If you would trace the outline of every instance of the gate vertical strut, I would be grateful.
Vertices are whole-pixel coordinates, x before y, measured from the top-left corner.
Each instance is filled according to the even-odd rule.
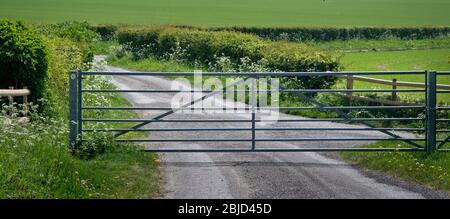
[[[250,96],[251,100],[252,120],[252,150],[255,150],[256,148],[256,130],[255,132],[256,126],[256,115],[257,99],[256,90],[257,92],[256,83],[256,78],[251,78],[251,91]]]

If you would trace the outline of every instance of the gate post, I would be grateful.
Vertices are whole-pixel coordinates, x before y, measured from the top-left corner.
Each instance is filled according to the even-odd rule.
[[[77,144],[77,138],[79,134],[78,131],[78,105],[77,107],[78,99],[78,78],[79,76],[78,71],[70,71],[69,74],[69,146],[72,150],[76,148]]]
[[[82,104],[83,106],[82,97],[82,73],[81,75],[82,71],[80,70],[78,71],[77,72],[77,98],[78,96],[77,103],[77,116],[78,122],[77,120],[78,129],[77,134],[78,132],[78,139],[80,142],[81,143],[83,139],[82,130]]]
[[[431,72],[427,72],[427,84],[426,111],[426,150],[429,152],[436,151],[437,147],[436,146],[436,106],[437,102],[436,91],[437,83],[436,72],[434,71],[429,71]]]

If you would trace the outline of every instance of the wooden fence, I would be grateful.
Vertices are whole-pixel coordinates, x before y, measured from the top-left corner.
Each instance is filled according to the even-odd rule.
[[[14,89],[14,87],[9,87],[9,89],[0,89],[0,97],[7,97],[8,99],[8,103],[11,107],[15,101],[14,98],[17,97],[22,97],[23,104],[25,115],[29,114],[28,113],[28,97],[31,93],[31,91],[26,87],[25,87],[22,89]]]
[[[424,83],[410,82],[403,82],[396,79],[389,80],[372,78],[368,77],[347,75],[349,76],[337,76],[340,78],[345,78],[347,82],[346,85],[346,89],[350,90],[354,90],[354,81],[359,81],[373,83],[375,84],[388,85],[392,87],[392,90],[396,90],[400,87],[405,87],[426,88],[426,85]],[[412,103],[406,103],[398,101],[398,96],[396,91],[393,91],[391,95],[391,100],[377,99],[361,96],[355,95],[351,92],[345,95],[350,103],[354,99],[390,105],[416,105]],[[438,84],[436,89],[445,90],[450,90],[450,85]]]

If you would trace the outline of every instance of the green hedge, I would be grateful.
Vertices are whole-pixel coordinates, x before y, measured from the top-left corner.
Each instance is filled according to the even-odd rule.
[[[114,40],[116,37],[116,32],[118,31],[118,27],[114,25],[99,25],[95,26],[92,26],[91,29],[93,31],[99,36],[101,40],[107,41],[110,40]]]
[[[44,96],[45,84],[47,78],[48,60],[48,53],[42,38],[33,31],[24,25],[24,23],[2,19],[0,23],[0,89],[5,89],[12,85],[16,88],[22,88],[26,85],[31,91],[31,101],[35,102]]]
[[[362,39],[384,39],[388,38],[411,39],[427,39],[445,36],[446,37],[450,35],[450,27],[366,27],[344,28],[322,28],[302,27],[292,28],[248,27],[231,27],[227,28],[209,28],[210,31],[233,31],[257,35],[258,36],[266,39],[277,40],[300,41],[328,41],[339,40]]]
[[[166,26],[164,27],[178,28],[192,30],[215,31],[227,31],[251,34],[258,36],[265,39],[276,40],[284,40],[297,42],[306,41],[323,41],[344,40],[359,39],[374,40],[390,38],[395,38],[411,40],[430,39],[440,37],[448,37],[450,34],[450,26],[446,27],[356,27],[352,28],[322,27],[240,27],[219,27],[205,28],[182,25],[177,26]],[[108,39],[115,35],[120,29],[144,29],[150,26],[128,26],[124,25],[120,26],[110,25],[99,25],[92,28],[103,38]]]
[[[36,32],[46,37],[53,38],[61,38],[66,39],[72,41],[76,43],[78,48],[82,50],[83,57],[83,61],[85,65],[84,69],[90,68],[94,56],[91,44],[97,36],[97,33],[93,31],[93,26],[86,22],[70,21],[65,22],[52,24],[35,25],[34,28]]]
[[[266,41],[254,35],[225,31],[218,31],[214,32],[195,29],[178,28],[170,27],[156,26],[152,28],[148,27],[143,30],[125,30],[119,31],[118,36],[119,43],[129,49],[136,59],[145,58],[151,56],[159,58],[166,58],[169,56],[175,56],[185,61],[199,63],[207,65],[216,61],[218,57],[227,57],[235,65],[242,64],[243,60],[250,60],[254,63],[259,63],[270,70],[275,71],[293,72],[298,71],[334,71],[339,69],[339,64],[337,60],[329,54],[317,51],[303,44],[295,43],[287,43]],[[297,87],[314,88],[319,88],[331,86],[335,81],[335,77],[308,77],[310,78],[294,79],[294,83]]]
[[[71,21],[66,22],[51,24],[37,25],[33,28],[40,34],[51,37],[56,37],[69,39],[78,42],[91,43],[96,37],[97,33],[92,30],[93,28],[89,23],[85,22]]]
[[[69,70],[84,69],[86,65],[84,60],[88,51],[85,47],[85,45],[67,39],[59,38],[44,37],[44,42],[49,50],[49,59],[48,74],[46,98],[51,106],[46,108],[48,116],[59,116],[63,118],[68,118],[69,84]]]
[[[157,43],[159,51],[159,55],[163,55],[168,52],[175,51],[178,49],[182,49],[185,54],[185,58],[189,61],[198,61],[202,63],[207,63],[215,60],[215,57],[219,57],[223,56],[228,57],[235,63],[239,61],[242,57],[247,57],[254,61],[261,59],[262,57],[261,49],[265,47],[266,43],[252,35],[229,32],[211,32],[194,30],[190,30],[170,28],[160,32]]]

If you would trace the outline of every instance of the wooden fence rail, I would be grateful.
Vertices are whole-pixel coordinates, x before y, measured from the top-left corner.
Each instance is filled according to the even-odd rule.
[[[336,77],[340,78],[345,78],[347,82],[346,85],[346,89],[353,90],[354,86],[354,81],[359,81],[392,86],[392,90],[396,90],[400,87],[405,87],[426,88],[426,85],[423,83],[411,82],[407,82],[399,81],[395,78],[391,80],[379,79],[367,77],[359,76],[355,76],[349,75],[347,76],[344,75]],[[354,94],[350,92],[346,94],[346,96],[350,103],[354,99],[362,100],[372,102],[391,105],[401,105],[406,103],[398,102],[397,92],[393,91],[391,95],[391,100],[386,100],[376,99],[365,97],[352,95]],[[441,84],[437,84],[437,89],[444,90],[450,90],[450,85]]]
[[[14,89],[14,87],[9,87],[9,89],[0,89],[0,97],[7,97],[9,105],[12,106],[14,102],[14,97],[22,97],[23,99],[23,104],[25,115],[29,114],[28,113],[28,97],[31,93],[31,91],[26,87],[25,87],[22,89]]]

